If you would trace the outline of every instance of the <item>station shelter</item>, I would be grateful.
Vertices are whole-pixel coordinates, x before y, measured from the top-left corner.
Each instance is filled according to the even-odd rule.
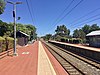
[[[28,43],[29,35],[21,31],[17,31],[16,34],[16,38],[18,39],[17,44],[21,46],[27,45]]]
[[[96,30],[98,31],[93,31],[86,35],[86,39],[88,40],[89,46],[98,47],[100,47],[100,30]]]

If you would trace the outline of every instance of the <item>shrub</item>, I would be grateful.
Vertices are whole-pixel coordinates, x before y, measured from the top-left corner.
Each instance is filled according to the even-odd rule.
[[[69,43],[69,38],[66,38],[66,42]]]
[[[77,44],[82,43],[82,39],[76,38],[72,38],[70,43]]]
[[[0,37],[0,52],[2,52],[3,46],[3,42],[6,40],[2,37]]]
[[[13,44],[14,38],[8,37],[0,37],[0,52],[7,51],[9,49],[13,48]]]
[[[9,49],[13,48],[13,44],[14,38],[10,37],[7,37],[7,41],[5,42],[8,42],[8,49]]]
[[[61,38],[61,42],[64,42],[67,41],[63,38]]]
[[[69,39],[69,43],[73,43],[73,39]]]

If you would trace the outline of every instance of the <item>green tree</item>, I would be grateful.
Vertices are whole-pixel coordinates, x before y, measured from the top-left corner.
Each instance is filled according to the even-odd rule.
[[[100,30],[100,29],[99,25],[98,27],[97,24],[93,24],[92,26],[86,24],[86,26],[85,24],[83,28],[82,26],[82,28],[78,30],[79,29],[74,30],[73,37],[77,38],[81,38],[81,39],[85,40],[86,33],[87,34],[91,32],[91,31]]]
[[[79,38],[79,34],[80,36],[79,31],[78,29],[77,29],[73,31],[73,37],[75,38]]]
[[[66,33],[67,33],[68,37],[70,34],[70,30],[68,29]]]
[[[27,28],[25,27],[26,26],[20,23],[17,23],[16,25],[16,29],[17,31],[21,31],[25,33],[27,33]]]
[[[100,30],[100,29],[99,25],[98,27],[97,24],[93,24],[90,29],[90,33],[91,31]]]
[[[91,27],[88,25],[84,25],[84,27],[82,27],[83,32],[86,34],[90,33],[90,31]]]
[[[79,38],[84,39],[85,38],[85,34],[83,30],[81,29],[78,30],[77,28],[75,31],[74,29],[73,37],[75,38]]]
[[[35,26],[29,24],[24,26],[26,27],[28,31],[27,31],[30,36],[30,40],[36,39],[37,37],[36,30]]]
[[[62,26],[57,26],[57,29],[55,30],[56,34],[62,36],[62,37],[67,36],[69,36],[70,32],[69,28],[68,30],[67,27],[64,25],[60,25]]]
[[[5,32],[6,34],[8,24],[7,23],[0,20],[0,36],[4,36]]]
[[[13,23],[9,23],[8,25],[7,23],[7,29],[6,34],[7,36],[11,36],[11,34],[12,34],[14,30],[14,26]]]
[[[5,7],[5,1],[4,0],[0,0],[0,13],[1,15],[4,11]]]
[[[52,36],[52,34],[47,34],[41,38],[45,39],[44,40],[48,41]]]
[[[16,29],[17,31],[21,31],[29,35],[30,35],[30,39],[32,40],[37,38],[36,30],[35,26],[28,24],[26,25],[19,23],[16,24]],[[5,36],[3,35],[8,36],[9,36],[13,35],[14,29],[14,24],[13,23],[9,23],[9,24],[0,20],[0,36]]]
[[[82,29],[79,29],[79,38],[84,39],[85,39],[86,34],[84,32]]]

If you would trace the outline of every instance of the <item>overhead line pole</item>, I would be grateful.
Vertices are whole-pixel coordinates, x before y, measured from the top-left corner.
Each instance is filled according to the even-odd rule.
[[[13,12],[14,24],[14,51],[13,55],[16,56],[18,56],[16,49],[16,4],[22,4],[22,2],[13,2],[7,1],[7,3],[13,4]]]

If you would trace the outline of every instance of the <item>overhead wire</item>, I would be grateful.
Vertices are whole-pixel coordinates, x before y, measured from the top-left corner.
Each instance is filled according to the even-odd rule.
[[[96,14],[98,15],[95,15],[86,19],[76,23],[71,26],[75,25],[74,26],[77,24],[81,23],[88,20],[93,18],[99,16],[100,14]]]
[[[100,17],[98,18],[96,18],[92,20],[85,22],[77,26],[80,26],[84,24],[92,22],[100,19]],[[74,26],[73,28],[75,28]]]
[[[30,4],[32,11],[33,16],[34,20],[34,24],[36,24],[36,19],[33,7],[32,6],[32,0],[29,1],[31,1]]]
[[[61,18],[53,25],[53,27],[61,21],[68,15],[80,4],[85,0],[82,0],[78,2],[72,9]]]
[[[57,21],[66,11],[72,4],[75,0],[72,0],[69,4],[63,11],[56,19],[53,23],[53,25],[56,21],[57,23]]]
[[[100,17],[99,18],[95,18],[95,17],[99,16],[100,14],[94,15],[94,16],[90,17],[82,21],[79,21],[80,20],[83,18],[97,11],[97,10],[100,10],[100,8],[97,8],[98,9],[92,10],[92,11],[82,16],[79,18],[77,20],[73,21],[76,22],[75,24],[83,23],[82,24],[80,24],[81,26],[82,24],[89,23],[100,19]],[[64,19],[68,14],[70,14],[71,11],[73,11],[74,8],[76,8],[83,0],[81,0],[77,5],[72,8],[65,16],[62,17],[60,20],[56,22],[54,25],[55,25]],[[73,24],[73,22],[71,22],[70,24]],[[79,22],[76,22],[78,20]],[[90,21],[87,21],[87,20],[90,20]],[[87,21],[87,22],[84,22],[84,21]],[[93,20],[92,18],[94,18]],[[91,21],[90,19],[92,19]],[[84,22],[84,23],[81,22]],[[64,11],[63,11],[64,12]],[[59,17],[58,18],[59,18]]]
[[[33,25],[34,25],[33,17],[31,11],[28,1],[29,0],[26,0],[27,6],[31,17]]]
[[[80,0],[73,8],[60,19],[59,18],[59,22],[58,20],[55,24],[52,24],[52,28],[50,29],[55,28],[54,26],[61,21],[68,15],[80,4],[85,0]],[[49,30],[48,32],[50,32]]]
[[[70,25],[76,22],[77,21],[78,21],[91,14],[99,10],[100,10],[100,8],[96,8],[98,9],[95,9],[88,13],[82,16],[70,23],[67,25]]]

